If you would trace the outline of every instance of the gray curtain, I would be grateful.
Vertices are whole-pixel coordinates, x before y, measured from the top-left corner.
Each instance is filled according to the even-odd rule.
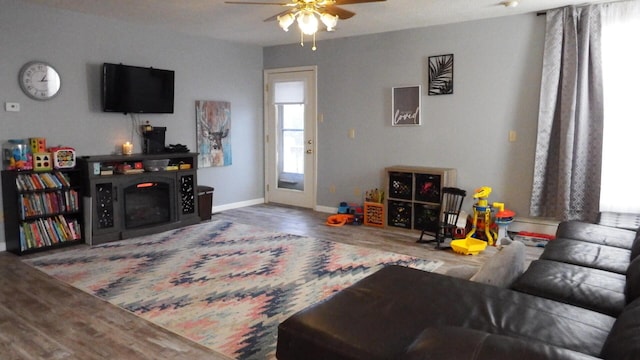
[[[530,212],[532,216],[552,217],[561,220],[580,220],[592,222],[597,219],[599,205],[603,125],[603,100],[600,40],[601,21],[599,4],[580,8],[570,7],[548,11],[542,77],[534,174]]]

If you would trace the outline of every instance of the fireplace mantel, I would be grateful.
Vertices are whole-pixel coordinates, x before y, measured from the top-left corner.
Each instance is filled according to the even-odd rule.
[[[90,244],[97,244],[156,233],[194,224],[199,222],[197,188],[197,153],[162,153],[158,154],[109,155],[84,156],[77,160],[83,175],[82,188],[81,192],[83,196],[85,213],[84,240]],[[139,167],[143,161],[168,159],[172,170],[144,171]],[[139,213],[151,215],[161,213],[157,219],[138,219]],[[158,191],[148,191],[150,186],[157,186]],[[146,202],[143,196],[153,196],[160,199],[149,198]],[[144,205],[148,203],[150,208],[145,212]],[[136,194],[136,187],[141,188],[140,192]],[[134,207],[133,201],[139,202]]]

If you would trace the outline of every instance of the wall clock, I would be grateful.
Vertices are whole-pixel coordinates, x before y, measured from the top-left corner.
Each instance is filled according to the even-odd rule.
[[[47,100],[52,98],[59,93],[61,86],[61,79],[57,71],[48,63],[41,61],[33,61],[25,64],[21,69],[19,75],[19,84],[25,94],[31,98],[37,100]]]

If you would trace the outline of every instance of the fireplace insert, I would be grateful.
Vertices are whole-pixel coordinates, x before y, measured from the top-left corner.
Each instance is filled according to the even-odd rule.
[[[144,227],[167,223],[175,221],[175,182],[173,178],[159,179],[156,178],[152,179],[140,179],[136,182],[123,188],[124,203],[124,228],[129,230]]]

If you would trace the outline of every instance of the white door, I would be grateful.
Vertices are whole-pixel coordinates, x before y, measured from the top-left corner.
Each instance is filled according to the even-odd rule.
[[[316,71],[315,67],[265,70],[265,152],[266,156],[265,163],[265,197],[266,201],[314,209],[316,196]]]

